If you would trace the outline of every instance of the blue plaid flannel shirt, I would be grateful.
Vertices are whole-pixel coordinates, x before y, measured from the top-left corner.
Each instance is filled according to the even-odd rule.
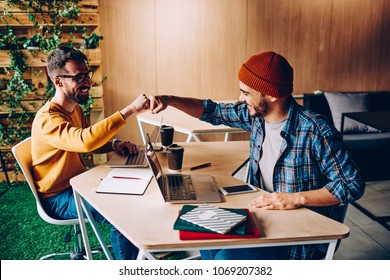
[[[319,189],[324,187],[343,204],[359,199],[364,194],[365,183],[361,176],[355,163],[343,144],[340,133],[330,124],[324,116],[318,115],[296,103],[293,97],[290,97],[290,106],[286,123],[281,132],[283,140],[279,156],[275,166],[273,181],[275,192],[299,192]],[[201,120],[217,125],[223,124],[232,127],[240,128],[251,133],[250,138],[250,158],[249,165],[250,183],[259,187],[259,163],[264,135],[264,119],[250,116],[246,103],[226,104],[222,103],[218,104],[210,100],[204,100],[204,111]],[[308,245],[290,246],[286,259],[316,259],[324,257],[327,249],[327,244],[320,244],[316,245]],[[326,207],[307,207],[312,210],[331,218],[339,221],[339,206]]]

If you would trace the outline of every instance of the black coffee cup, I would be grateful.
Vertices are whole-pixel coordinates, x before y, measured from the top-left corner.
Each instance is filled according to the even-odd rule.
[[[172,126],[162,125],[160,128],[160,134],[162,146],[167,147],[171,145],[173,143],[174,129]]]
[[[182,168],[183,157],[184,151],[183,147],[179,146],[176,144],[172,144],[166,149],[168,160],[168,168],[172,171],[180,171]]]

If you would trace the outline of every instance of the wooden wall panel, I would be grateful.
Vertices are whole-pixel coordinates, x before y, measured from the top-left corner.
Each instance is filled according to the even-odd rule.
[[[102,35],[102,60],[104,72],[108,79],[104,84],[106,116],[132,100],[143,90],[150,93],[171,94],[217,99],[232,99],[238,96],[237,72],[242,63],[252,55],[265,50],[273,50],[285,56],[293,66],[295,75],[294,94],[298,95],[319,89],[333,91],[390,90],[390,81],[390,1],[384,0],[243,0],[120,0],[114,1],[100,0],[99,5]],[[133,116],[129,121],[128,129],[122,129],[118,136],[140,142],[140,136]]]
[[[104,38],[101,43],[103,62],[102,60],[103,72],[103,76],[108,77],[103,84],[104,92],[105,115],[107,116],[121,109],[134,100],[141,92],[155,92],[156,88],[155,25],[155,9],[154,0],[131,1],[125,0],[116,0],[114,1],[99,1],[99,8],[101,24],[101,31]],[[124,139],[128,139],[132,141],[141,142],[141,138],[135,116],[128,117],[127,124],[120,131],[117,136]]]
[[[179,0],[156,0],[156,24],[157,90],[158,94],[170,94],[202,98],[221,99],[236,99],[239,95],[237,72],[245,56],[246,26],[246,0],[227,0],[223,1],[209,0],[184,1]],[[203,139],[214,140],[222,140],[224,135],[203,136]],[[176,134],[174,141],[182,141],[186,139],[183,135],[178,138]],[[231,139],[241,139],[236,135],[232,135]]]
[[[390,60],[390,38],[389,29],[390,21],[388,15],[390,11],[390,2],[385,0],[374,1],[364,0],[326,0],[318,1],[296,0],[282,0],[266,1],[248,0],[248,55],[265,50],[274,50],[284,55],[290,62],[294,68],[295,79],[294,94],[313,91],[317,89],[335,91],[383,90],[389,89],[390,67],[388,67]]]
[[[232,99],[238,97],[238,86],[237,71],[245,56],[246,24],[246,0],[227,0],[223,1],[207,0],[188,1],[176,0],[156,0],[157,66],[157,89],[159,93],[166,93],[205,98]]]

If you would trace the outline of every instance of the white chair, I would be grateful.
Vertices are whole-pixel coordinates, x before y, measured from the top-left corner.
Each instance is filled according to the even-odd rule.
[[[40,216],[43,220],[49,223],[54,225],[69,226],[73,226],[74,238],[74,251],[70,252],[62,253],[54,253],[46,255],[39,259],[42,260],[58,256],[64,256],[68,255],[72,259],[82,259],[84,255],[83,250],[81,235],[79,228],[79,223],[78,219],[61,220],[52,218],[47,214],[43,208],[34,183],[31,171],[32,164],[31,147],[31,138],[29,137],[16,145],[12,148],[12,152],[21,169],[26,180],[33,194],[36,201],[37,209]]]

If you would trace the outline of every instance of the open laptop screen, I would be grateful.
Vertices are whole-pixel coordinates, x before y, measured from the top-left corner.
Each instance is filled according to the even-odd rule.
[[[152,145],[148,133],[147,136],[147,146],[145,151],[147,160],[155,178],[159,183],[160,179],[163,173],[162,174],[162,169]]]

